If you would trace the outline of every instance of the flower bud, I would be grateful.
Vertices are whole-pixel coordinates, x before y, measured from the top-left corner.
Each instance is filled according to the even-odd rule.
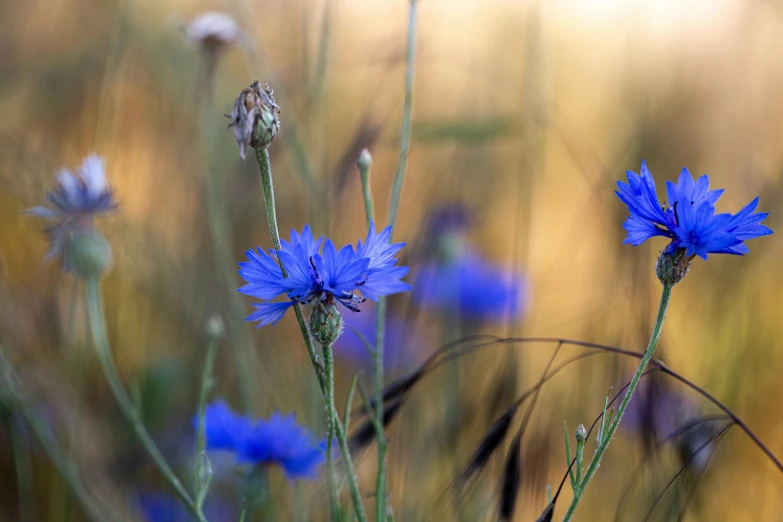
[[[585,427],[583,424],[579,424],[576,430],[575,436],[578,444],[584,444],[587,438],[587,432]]]
[[[310,332],[314,339],[322,345],[331,345],[338,339],[342,332],[343,328],[343,319],[334,301],[330,300],[328,301],[314,305],[310,317],[309,324]]]
[[[241,92],[236,100],[231,114],[226,116],[231,120],[229,127],[233,129],[234,135],[240,150],[240,156],[244,161],[247,145],[257,149],[264,149],[269,146],[281,128],[279,118],[280,108],[275,102],[272,89],[266,84],[262,88],[259,82],[255,81]]]
[[[112,259],[111,247],[100,232],[92,228],[75,230],[67,241],[65,253],[65,266],[66,270],[72,271],[75,275],[83,279],[99,278],[111,263]]]
[[[357,165],[360,170],[367,170],[371,168],[372,162],[372,156],[368,149],[364,148],[360,153],[357,161]]]
[[[660,281],[665,285],[672,287],[684,278],[690,267],[690,263],[694,256],[687,256],[685,248],[671,248],[671,245],[661,252],[656,264],[656,273]]]
[[[219,339],[223,337],[225,328],[224,322],[222,318],[218,315],[213,315],[208,318],[205,323],[204,329],[207,336],[213,339]]]

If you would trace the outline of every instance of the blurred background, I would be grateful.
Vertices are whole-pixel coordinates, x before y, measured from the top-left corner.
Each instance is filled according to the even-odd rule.
[[[61,166],[76,167],[90,151],[103,156],[120,209],[96,224],[112,245],[115,262],[103,281],[106,319],[117,366],[152,435],[183,478],[192,474],[194,416],[210,317],[224,318],[213,396],[255,416],[292,412],[320,437],[325,431],[322,399],[293,317],[259,330],[244,321],[253,300],[239,294],[236,266],[250,247],[271,247],[258,172],[251,153],[243,164],[225,118],[239,92],[254,80],[268,81],[282,110],[282,131],[270,148],[282,235],[306,225],[344,245],[367,235],[356,157],[364,146],[373,154],[372,183],[378,222],[385,225],[400,142],[408,5],[404,0],[68,1],[28,2],[5,0],[0,27],[0,342],[28,402],[44,419],[52,440],[77,467],[87,490],[123,520],[188,520],[125,422],[108,388],[89,337],[79,284],[55,262],[42,263],[47,246],[42,223],[21,212],[43,202]],[[717,210],[734,213],[758,194],[772,230],[781,230],[783,146],[783,9],[776,1],[708,0],[643,2],[628,0],[491,1],[422,0],[419,11],[412,140],[395,239],[408,243],[401,256],[415,290],[389,299],[388,380],[411,371],[444,342],[472,333],[564,337],[643,351],[651,331],[661,288],[652,269],[663,239],[634,248],[622,244],[625,207],[613,194],[614,184],[646,159],[660,189],[686,165],[696,176],[709,172],[714,188],[726,188]],[[686,419],[718,412],[691,390],[659,375],[644,387],[580,506],[579,520],[642,520],[668,481],[684,468],[649,520],[781,520],[783,475],[736,427],[715,445],[710,427],[657,444]],[[783,457],[782,381],[783,355],[783,244],[779,233],[751,243],[748,257],[715,256],[698,261],[675,291],[657,357],[731,407],[779,457]],[[450,489],[488,428],[515,398],[541,378],[556,343],[492,346],[431,372],[415,389],[389,430],[389,493],[396,520],[491,520],[496,516],[505,445],[463,496]],[[570,365],[543,388],[522,438],[522,480],[515,520],[536,520],[547,504],[547,484],[556,490],[566,470],[563,434],[599,415],[607,391],[628,381],[637,361],[601,354]],[[6,400],[0,424],[0,521],[84,521],[84,512],[21,414]],[[328,498],[325,480],[289,482],[280,470],[270,471],[263,508],[251,510],[250,520],[327,520]],[[209,520],[238,520],[242,492],[230,460],[216,458]],[[349,328],[337,346],[337,401],[341,411],[354,373],[370,388],[369,358]],[[216,50],[187,32],[190,21],[212,9],[235,17],[242,37]],[[356,457],[361,486],[371,507],[376,462],[373,445]],[[368,306],[349,326],[370,331],[374,311]],[[571,498],[566,485],[556,508],[558,520]],[[557,361],[585,351],[564,345]]]

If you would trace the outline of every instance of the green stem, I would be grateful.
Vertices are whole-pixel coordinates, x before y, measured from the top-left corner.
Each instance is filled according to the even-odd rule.
[[[417,0],[409,0],[409,8],[404,101],[399,160],[393,183],[389,217],[389,225],[394,227],[398,213],[408,154],[410,147],[410,142],[412,111],[412,96],[413,92],[417,18]],[[376,401],[375,405],[378,453],[378,471],[376,481],[376,521],[383,521],[387,519],[386,508],[386,481],[387,477],[386,460],[387,441],[383,426],[383,362],[386,301],[384,296],[378,300],[376,322],[376,343],[374,356]]]
[[[206,403],[213,384],[212,378],[219,340],[217,336],[211,336],[208,348],[202,376],[198,407],[198,426],[196,456],[196,463],[195,486],[196,508],[203,517],[203,506],[206,498],[212,471],[206,455],[205,417]]]
[[[34,513],[34,496],[32,484],[32,471],[29,454],[29,449],[25,435],[20,425],[15,416],[11,416],[8,422],[9,433],[12,452],[17,481],[17,485],[19,509],[19,522],[30,522],[35,520]]]
[[[206,518],[199,513],[194,502],[183,486],[181,482],[165,459],[147,431],[129,396],[123,386],[113,362],[105,328],[100,291],[100,284],[97,278],[91,278],[86,281],[87,293],[86,303],[90,325],[99,358],[113,394],[119,406],[132,428],[135,434],[148,452],[161,472],[191,513],[200,522],[206,522]]]
[[[225,292],[229,311],[226,323],[236,366],[237,380],[243,405],[248,410],[254,396],[253,383],[257,381],[261,368],[258,362],[249,330],[243,319],[243,303],[237,291],[237,277],[230,215],[227,207],[225,169],[220,163],[216,122],[220,115],[215,106],[213,92],[218,56],[214,51],[204,50],[201,56],[197,99],[202,111],[202,139],[205,146],[208,166],[203,169],[204,202],[211,243],[219,282]]]
[[[278,255],[278,260],[283,276],[287,278],[287,272],[279,256],[281,248],[276,213],[273,182],[270,158],[267,150],[256,148],[256,156],[261,177],[264,199],[268,222],[274,248]],[[333,396],[331,404],[327,404],[327,416],[333,416],[337,421],[334,426],[335,434],[338,440],[348,473],[349,488],[359,522],[366,522],[366,517],[359,492],[357,480],[345,434],[339,421],[339,416],[334,406]],[[293,307],[296,315],[298,324],[325,400],[329,402],[328,398],[329,392],[325,368],[320,363],[301,310],[299,303],[294,303]]]
[[[648,346],[634,375],[617,412],[598,445],[594,456],[582,480],[574,494],[572,501],[563,520],[567,522],[571,520],[580,501],[583,493],[587,485],[596,473],[603,455],[610,443],[619,425],[624,413],[648,363],[651,359],[659,340],[672,292],[672,285],[664,284],[655,325]]]
[[[323,348],[326,381],[325,385],[326,393],[327,426],[326,459],[327,477],[330,499],[332,522],[337,522],[339,519],[339,500],[333,462],[333,442],[335,435],[335,415],[333,415],[334,409],[334,376],[332,351],[330,345],[324,345]]]
[[[73,464],[67,459],[58,445],[51,435],[49,429],[39,415],[26,405],[20,405],[22,414],[41,444],[53,464],[70,488],[73,494],[81,505],[87,518],[93,522],[99,522],[107,520],[105,514],[101,512],[90,497],[83,485]]]
[[[412,100],[414,73],[415,46],[416,36],[417,14],[416,5],[418,0],[410,0],[406,64],[405,92],[399,161],[393,184],[390,209],[389,225],[394,226],[396,221],[410,143]]]

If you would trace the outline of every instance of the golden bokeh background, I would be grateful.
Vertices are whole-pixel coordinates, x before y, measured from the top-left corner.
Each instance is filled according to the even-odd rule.
[[[372,185],[379,222],[384,223],[399,153],[408,3],[402,0],[81,1],[34,2],[4,1],[0,29],[0,342],[31,400],[47,412],[48,425],[93,492],[128,520],[142,520],[133,509],[132,492],[145,488],[167,490],[119,415],[88,339],[79,286],[54,263],[40,263],[47,247],[41,223],[21,211],[42,202],[60,166],[75,166],[92,150],[106,157],[108,177],[122,206],[97,224],[113,246],[114,264],[104,280],[105,312],[117,364],[152,433],[172,460],[183,461],[207,342],[202,325],[216,313],[227,321],[213,394],[256,415],[289,410],[319,434],[324,429],[322,404],[293,318],[259,330],[242,321],[252,301],[233,292],[241,283],[233,269],[248,247],[271,246],[255,162],[241,162],[225,119],[238,93],[254,79],[270,82],[281,109],[282,131],[271,147],[281,230],[306,225],[340,243],[354,241],[366,231],[356,156],[365,145],[373,154]],[[427,214],[439,204],[464,203],[476,213],[469,240],[490,260],[525,272],[529,302],[520,320],[475,326],[438,321],[432,313],[408,313],[410,334],[422,339],[422,358],[446,339],[472,332],[574,338],[642,351],[649,337],[660,290],[653,268],[662,239],[634,248],[622,244],[625,208],[613,194],[614,184],[646,159],[660,187],[687,165],[696,176],[708,172],[714,187],[726,188],[718,210],[735,212],[758,194],[772,230],[780,231],[783,194],[783,9],[774,1],[497,0],[490,2],[420,1],[412,141],[395,238],[420,246]],[[749,256],[700,259],[675,291],[657,357],[731,407],[775,454],[783,458],[783,380],[783,244],[779,233],[749,242]],[[422,382],[390,430],[390,498],[397,520],[491,520],[503,459],[494,459],[469,498],[458,504],[447,488],[503,405],[495,402],[512,360],[519,393],[537,382],[555,345],[521,345],[468,355]],[[515,520],[535,520],[546,505],[546,484],[556,488],[565,471],[562,426],[593,421],[610,386],[621,387],[636,367],[631,360],[603,355],[572,365],[542,390],[523,442],[523,481]],[[779,520],[783,505],[783,476],[739,430],[733,429],[721,443],[693,495],[683,520]],[[83,515],[41,448],[10,411],[0,431],[0,520],[17,520],[21,498],[13,433],[21,430],[36,521],[81,520]],[[578,520],[613,520],[624,487],[643,462],[644,452],[633,434],[621,430],[581,504]],[[207,9],[233,15],[250,37],[244,48],[227,48],[218,59],[211,106],[199,98],[201,54],[178,27]],[[276,516],[257,514],[255,520],[327,520],[326,481],[290,485],[279,471],[271,473]],[[368,507],[373,501],[375,459],[372,447],[357,462]],[[660,490],[640,488],[633,498],[638,505],[617,519],[636,520]],[[687,483],[663,506],[653,519],[677,520],[677,502],[690,495]],[[338,360],[338,403],[341,409],[355,366]],[[392,311],[411,311],[407,295],[391,298]],[[222,478],[213,493],[233,501],[229,480]],[[677,386],[702,411],[715,413],[705,401]],[[674,470],[667,455],[647,476]],[[557,507],[559,520],[571,496],[566,486]],[[405,258],[415,280],[415,255]],[[252,379],[240,384],[242,368]]]

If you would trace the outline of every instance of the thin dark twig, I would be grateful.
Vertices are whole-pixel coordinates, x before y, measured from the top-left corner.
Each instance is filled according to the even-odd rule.
[[[679,514],[678,515],[678,522],[683,520],[689,506],[690,502],[695,496],[695,491],[698,486],[699,481],[703,476],[719,445],[723,437],[728,433],[728,429],[727,429],[717,437],[714,444],[710,449],[707,458],[704,463],[700,468],[694,478],[694,483],[690,491],[689,495],[687,495],[684,501]]]
[[[691,462],[700,451],[717,440],[719,440],[735,423],[732,421],[719,432],[697,448],[679,470],[667,484],[655,500],[645,516],[642,522],[649,520],[658,504],[668,490],[687,468],[689,463]]]
[[[645,354],[602,344],[561,338],[543,337],[526,337],[504,338],[488,335],[473,335],[447,343],[441,347],[419,367],[418,371],[422,371],[422,376],[454,358],[462,356],[484,348],[509,344],[538,343],[560,343],[564,345],[577,346],[595,349],[639,359]],[[734,421],[759,449],[763,452],[779,471],[783,474],[783,464],[748,426],[745,422],[713,395],[670,368],[662,361],[658,359],[652,359],[649,363],[656,366],[660,371],[687,386],[705,398],[716,406]],[[470,346],[457,354],[452,354],[439,360],[442,355],[457,347],[469,341],[480,339],[486,342],[474,347]]]

